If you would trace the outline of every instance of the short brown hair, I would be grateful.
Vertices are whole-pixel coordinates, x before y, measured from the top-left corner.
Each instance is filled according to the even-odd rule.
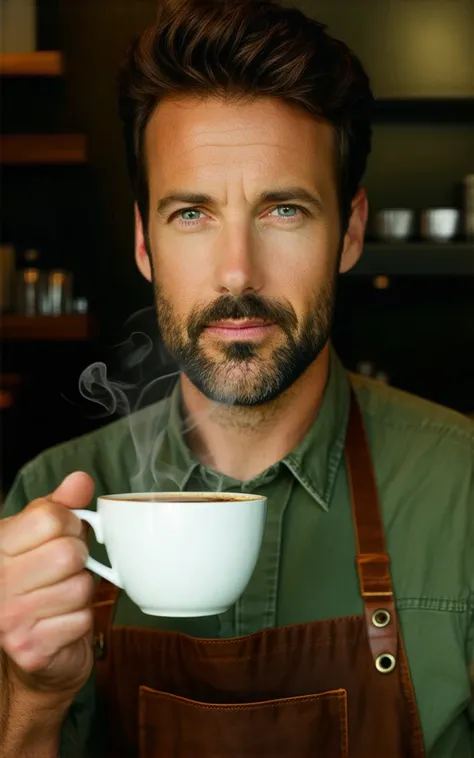
[[[371,148],[371,123],[373,98],[368,77],[360,61],[345,44],[327,35],[324,25],[307,17],[299,10],[281,6],[277,0],[159,0],[156,22],[134,40],[122,66],[119,79],[119,107],[123,123],[128,165],[137,201],[145,228],[148,223],[148,186],[143,149],[143,138],[146,124],[162,98],[189,94],[200,97],[219,96],[225,98],[250,100],[263,96],[272,96],[297,105],[331,122],[335,128],[342,225],[345,232],[352,199],[360,185]]]

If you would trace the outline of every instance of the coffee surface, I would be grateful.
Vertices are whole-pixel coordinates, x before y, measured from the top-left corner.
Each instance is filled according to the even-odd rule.
[[[139,495],[135,496],[131,495],[121,497],[119,496],[105,496],[105,499],[114,500],[128,500],[133,502],[178,503],[192,502],[196,503],[205,502],[240,502],[259,499],[251,495],[227,495],[224,493],[211,493],[207,495],[189,493],[187,494],[178,493],[175,495],[168,495],[161,496],[157,493],[149,496]]]

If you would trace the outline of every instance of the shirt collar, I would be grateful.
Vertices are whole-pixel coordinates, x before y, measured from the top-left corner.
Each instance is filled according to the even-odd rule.
[[[329,507],[338,469],[344,451],[350,404],[349,379],[334,350],[331,347],[329,373],[322,403],[317,418],[303,439],[282,461],[319,505],[327,511]]]
[[[275,464],[251,480],[242,484],[223,476],[224,482],[234,488],[239,484],[248,492],[252,488],[272,479],[276,476],[281,465],[286,467],[320,506],[327,511],[329,507],[338,469],[344,449],[349,410],[349,382],[347,374],[333,349],[331,349],[329,375],[322,402],[317,418],[303,439],[279,464]],[[180,383],[177,382],[170,397],[169,412],[165,435],[158,451],[159,459],[158,467],[171,470],[173,482],[182,492],[194,472],[199,468],[205,475],[206,469],[193,456],[185,441],[182,428]]]

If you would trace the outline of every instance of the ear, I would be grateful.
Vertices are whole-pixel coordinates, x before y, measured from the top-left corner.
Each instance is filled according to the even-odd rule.
[[[347,230],[344,239],[343,248],[340,263],[340,273],[345,273],[354,267],[358,261],[363,251],[365,229],[367,224],[368,212],[368,201],[365,189],[360,189],[353,198],[351,206],[351,213]]]
[[[134,208],[135,216],[135,260],[139,270],[146,279],[151,282],[152,278],[151,264],[145,243],[145,238],[142,220],[137,204],[136,203]]]

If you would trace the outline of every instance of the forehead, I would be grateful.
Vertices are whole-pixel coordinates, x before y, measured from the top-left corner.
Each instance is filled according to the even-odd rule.
[[[144,142],[146,159],[151,186],[158,184],[162,190],[164,184],[192,181],[216,181],[221,174],[228,180],[234,174],[245,174],[264,181],[298,180],[314,184],[315,179],[333,182],[335,161],[334,132],[331,124],[306,112],[302,109],[275,98],[261,98],[247,103],[226,101],[216,98],[200,100],[190,97],[183,97],[178,99],[165,99],[156,109],[147,125]]]

